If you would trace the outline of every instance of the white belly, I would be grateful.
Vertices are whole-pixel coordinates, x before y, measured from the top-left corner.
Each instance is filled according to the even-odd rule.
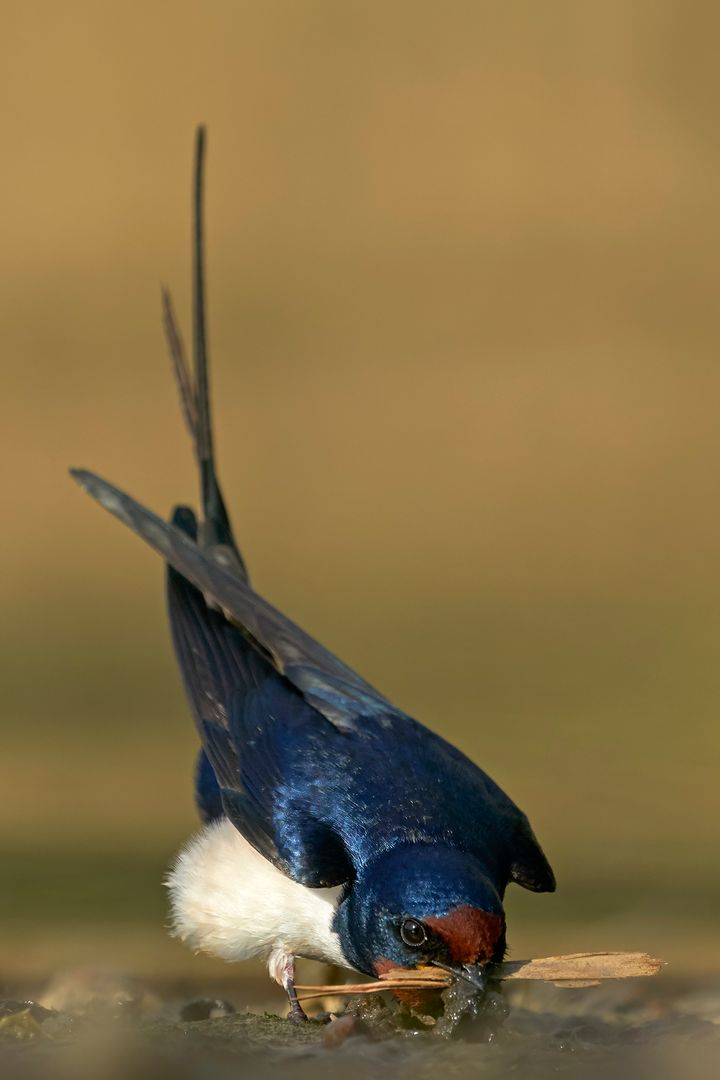
[[[254,849],[226,817],[207,826],[182,849],[166,881],[170,893],[173,933],[193,948],[230,961],[257,958],[266,959],[275,975],[276,958],[283,956],[300,956],[348,967],[338,936],[330,927],[342,888],[310,889],[289,879]]]

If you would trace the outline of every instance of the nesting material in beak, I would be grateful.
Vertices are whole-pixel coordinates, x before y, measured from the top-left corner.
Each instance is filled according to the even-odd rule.
[[[486,966],[478,964],[451,965],[438,961],[433,961],[433,965],[451,974],[454,980],[460,980],[470,984],[480,993],[484,993],[486,988],[487,982]]]

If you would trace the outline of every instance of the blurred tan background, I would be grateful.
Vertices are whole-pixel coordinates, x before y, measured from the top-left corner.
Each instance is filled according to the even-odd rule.
[[[649,948],[673,961],[675,971],[718,969],[720,621],[720,242],[717,5],[685,2],[373,2],[49,3],[5,3],[0,58],[3,109],[0,317],[4,517],[2,535],[2,754],[0,758],[0,950],[5,971],[43,971],[76,962],[119,963],[144,971],[213,971],[164,935],[163,869],[195,824],[190,781],[196,741],[178,684],[165,625],[160,562],[72,486],[66,466],[91,466],[161,512],[195,496],[194,474],[161,336],[158,289],[167,282],[189,330],[189,211],[193,125],[208,123],[208,277],[216,418],[223,479],[256,587],[412,713],[461,745],[526,809],[558,873],[556,897],[512,894],[510,939],[515,957],[581,948]]]

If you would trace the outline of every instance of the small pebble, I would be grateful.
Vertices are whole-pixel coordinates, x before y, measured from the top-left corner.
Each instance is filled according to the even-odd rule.
[[[355,1015],[345,1015],[331,1020],[324,1032],[322,1041],[324,1046],[329,1049],[337,1048],[345,1042],[348,1038],[368,1034],[367,1026]]]
[[[33,1015],[29,1006],[21,1011],[10,1013],[0,1018],[0,1038],[5,1039],[26,1040],[35,1038],[42,1035],[41,1023]]]
[[[192,1022],[218,1018],[234,1014],[236,1010],[230,1002],[220,999],[198,999],[188,1003],[182,1007],[180,1014],[181,1021]]]
[[[46,1008],[34,1001],[30,1000],[16,1001],[18,1000],[2,1000],[0,1003],[0,1019],[21,1013],[28,1012],[37,1022],[41,1023],[48,1018],[55,1015],[55,1010]]]

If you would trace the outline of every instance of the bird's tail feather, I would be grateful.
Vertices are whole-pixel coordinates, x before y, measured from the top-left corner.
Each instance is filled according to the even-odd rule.
[[[164,328],[179,392],[183,416],[192,440],[199,472],[202,513],[200,535],[202,546],[210,548],[221,546],[233,553],[237,573],[247,580],[247,571],[235,540],[217,475],[215,462],[209,382],[209,368],[206,326],[203,213],[205,130],[201,125],[196,132],[193,198],[193,371],[189,367],[168,289],[163,289],[162,295]]]

